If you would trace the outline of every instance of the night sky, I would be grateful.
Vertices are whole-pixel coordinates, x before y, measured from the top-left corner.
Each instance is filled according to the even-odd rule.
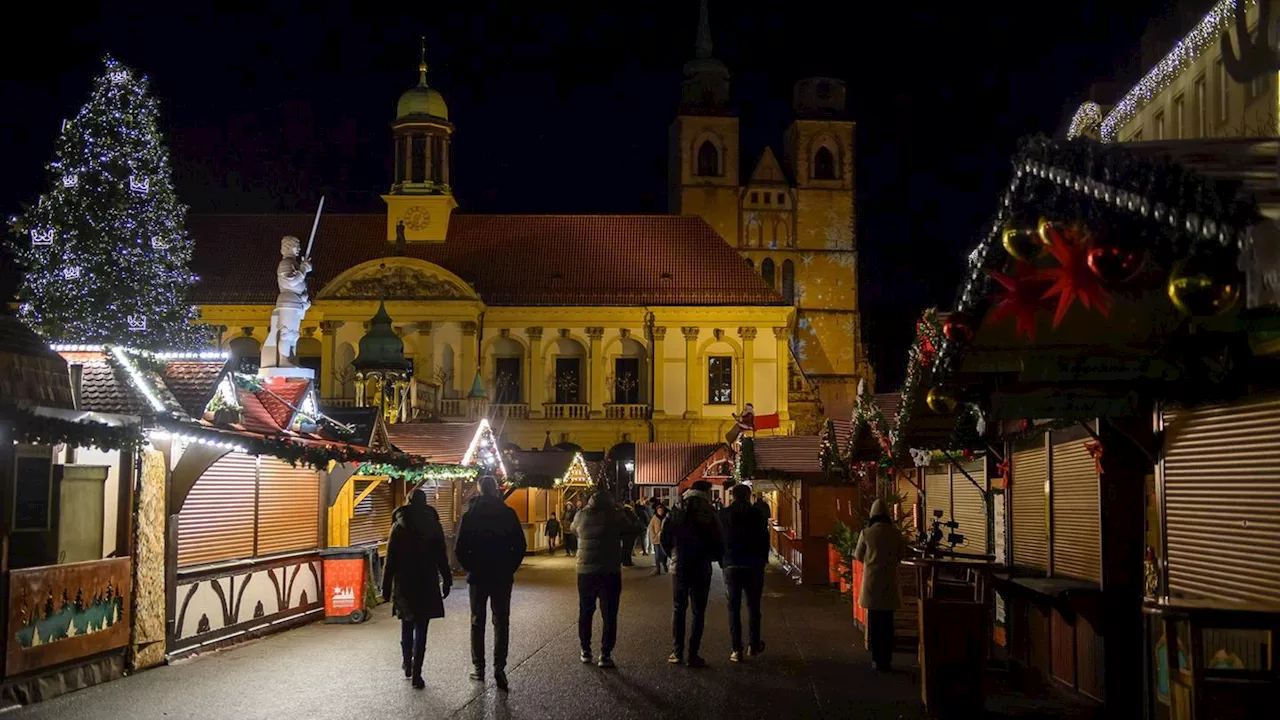
[[[334,211],[378,211],[389,182],[389,125],[399,93],[415,84],[419,34],[427,35],[430,83],[444,93],[455,126],[454,187],[461,211],[567,213],[665,212],[667,133],[678,100],[682,64],[693,56],[697,0],[659,0],[650,3],[472,2],[468,12],[447,12],[445,3],[396,3],[397,10],[319,2],[225,3],[192,1],[141,8],[141,3],[101,3],[81,11],[53,3],[33,3],[6,19],[7,36],[37,41],[4,43],[0,140],[6,167],[0,178],[0,208],[8,215],[39,195],[59,124],[83,103],[105,52],[148,74],[165,114],[162,125],[171,142],[179,195],[195,211],[311,211],[322,192]],[[863,322],[882,391],[896,389],[918,311],[951,303],[965,253],[995,208],[1018,137],[1035,132],[1060,133],[1092,81],[1112,76],[1134,56],[1145,21],[1163,5],[1157,1],[1057,3],[1049,12],[1023,2],[957,3],[925,10],[927,3],[710,2],[715,54],[731,68],[747,152],[771,143],[779,151],[796,78],[826,74],[847,80],[856,130]]]

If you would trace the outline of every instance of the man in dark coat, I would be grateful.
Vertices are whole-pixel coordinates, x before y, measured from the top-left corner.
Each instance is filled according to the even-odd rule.
[[[633,559],[634,547],[643,527],[639,518],[630,504],[622,504],[621,511],[627,519],[620,538],[621,562],[623,566],[630,567],[634,566]]]
[[[740,662],[744,656],[741,609],[744,594],[748,611],[749,629],[749,644],[746,649],[746,655],[751,656],[763,652],[764,644],[761,638],[761,605],[763,569],[767,563],[769,548],[769,536],[765,518],[751,502],[751,492],[748,486],[739,484],[732,487],[732,503],[719,513],[724,546],[724,555],[720,563],[725,581],[732,651],[729,661]]]
[[[515,572],[522,562],[527,546],[522,526],[515,512],[505,504],[492,476],[484,476],[479,481],[480,495],[473,500],[459,522],[455,550],[459,563],[467,572],[471,618],[472,679],[483,682],[485,669],[485,638],[486,604],[490,605],[495,633],[494,652],[494,679],[498,689],[507,690],[506,666],[508,651],[511,596]]]
[[[616,642],[617,621],[621,591],[621,564],[623,555],[622,536],[631,521],[617,504],[608,490],[600,489],[594,494],[586,507],[580,509],[575,516],[573,528],[578,538],[577,569],[579,600],[579,633],[582,663],[592,663],[591,639],[593,618],[598,600],[603,623],[601,650],[598,666],[602,668],[615,668],[611,655]]]
[[[419,489],[410,493],[409,503],[393,512],[393,521],[383,573],[382,597],[393,602],[393,614],[400,618],[402,626],[401,646],[404,672],[417,690],[425,687],[422,672],[429,619],[444,617],[443,598],[448,596],[453,581],[447,555],[445,537],[437,511],[427,503],[425,494]]]
[[[685,661],[685,623],[687,612],[692,604],[693,615],[688,644],[688,666],[694,668],[706,667],[706,661],[698,654],[704,629],[705,614],[712,574],[711,562],[720,561],[724,553],[718,521],[710,501],[711,482],[697,481],[683,496],[682,501],[664,524],[661,540],[664,551],[673,556],[677,565],[673,578],[674,603],[673,620],[674,650],[667,661],[676,665]]]

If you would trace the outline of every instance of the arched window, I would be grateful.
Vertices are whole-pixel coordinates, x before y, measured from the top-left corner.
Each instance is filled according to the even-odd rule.
[[[795,283],[793,262],[789,259],[784,261],[782,268],[782,292],[783,298],[790,303],[795,303],[795,292],[794,287]]]
[[[744,261],[747,267],[753,271],[754,271],[755,267],[754,262],[749,258],[744,258]]]
[[[719,152],[712,140],[708,139],[702,142],[698,149],[697,156],[697,175],[702,176],[716,176],[720,175],[719,164]]]
[[[787,224],[785,220],[780,220],[774,224],[774,238],[775,242],[778,247],[786,247],[790,244]]]
[[[831,150],[824,145],[818,147],[813,156],[813,179],[827,180],[836,179],[836,170],[835,157]]]
[[[241,336],[230,341],[229,346],[230,353],[237,358],[236,369],[244,373],[255,373],[259,367],[261,351],[259,342],[251,336]]]
[[[749,247],[758,247],[762,245],[763,239],[763,229],[761,221],[758,217],[753,216],[747,221],[746,232],[746,245]]]
[[[775,265],[771,258],[765,258],[761,264],[761,275],[770,287],[775,287]]]

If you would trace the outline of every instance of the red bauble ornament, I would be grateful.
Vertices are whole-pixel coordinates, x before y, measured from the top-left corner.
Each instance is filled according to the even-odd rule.
[[[1140,269],[1145,259],[1144,251],[1105,244],[1096,244],[1087,251],[1086,261],[1089,268],[1104,284],[1117,285],[1128,282]]]
[[[972,341],[975,334],[970,318],[965,314],[956,312],[949,315],[943,327],[943,334],[949,340],[956,343],[966,344]]]
[[[1053,322],[1055,328],[1059,326],[1067,311],[1077,300],[1086,308],[1095,308],[1105,317],[1109,317],[1112,298],[1102,286],[1099,278],[1091,269],[1088,262],[1089,244],[1088,231],[1081,225],[1066,227],[1045,224],[1041,228],[1048,240],[1047,249],[1058,263],[1058,267],[1047,269],[1039,273],[1040,277],[1053,283],[1042,297],[1048,299],[1056,296],[1058,300]]]

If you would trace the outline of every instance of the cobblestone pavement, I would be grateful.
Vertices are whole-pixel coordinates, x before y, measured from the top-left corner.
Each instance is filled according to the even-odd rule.
[[[771,567],[764,602],[766,653],[748,662],[731,665],[722,584],[718,578],[712,587],[703,652],[711,667],[699,670],[669,665],[671,588],[670,576],[652,577],[650,558],[637,556],[637,567],[625,569],[615,671],[579,663],[576,624],[576,582],[571,558],[530,557],[519,573],[513,599],[508,693],[469,680],[468,617],[465,582],[460,579],[446,602],[447,618],[431,622],[423,691],[412,690],[400,670],[399,627],[386,606],[378,607],[371,621],[358,625],[311,625],[181,661],[5,714],[7,718],[69,720],[81,718],[197,718],[287,720],[295,718],[716,718],[923,718],[910,669],[885,676],[871,671],[848,607],[833,591],[797,587]],[[898,665],[909,668],[914,658],[901,654]]]

